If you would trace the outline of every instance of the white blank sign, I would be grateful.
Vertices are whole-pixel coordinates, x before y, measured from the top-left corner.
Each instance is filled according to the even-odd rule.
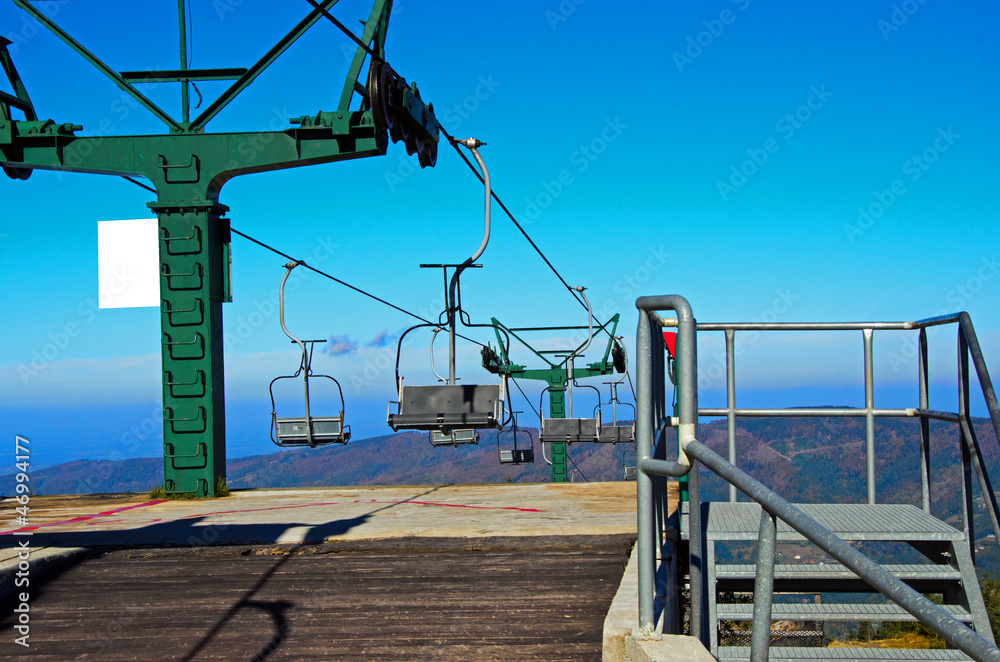
[[[160,286],[157,219],[149,219],[106,221],[98,222],[99,302],[99,308],[120,308],[160,306]]]

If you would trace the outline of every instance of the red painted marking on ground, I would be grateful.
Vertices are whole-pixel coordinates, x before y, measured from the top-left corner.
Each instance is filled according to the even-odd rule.
[[[512,510],[524,512],[543,512],[542,510],[526,508],[481,506],[435,502],[412,501],[408,500],[398,501],[356,500],[352,503],[378,503],[404,505],[409,504],[461,508],[484,509],[495,509]],[[287,509],[315,507],[322,506],[339,505],[341,502],[320,502],[313,503],[279,506],[263,508],[236,510],[218,511],[188,515],[178,519],[205,517],[215,515],[243,513]]]
[[[177,519],[182,519],[211,516],[209,515],[215,515],[254,512],[287,509],[301,508],[319,506],[336,505],[340,502],[321,502],[317,503],[290,505],[262,508],[238,510],[217,511],[206,513],[201,513],[185,516]]]
[[[539,509],[514,507],[503,507],[481,506],[435,502],[406,501],[397,503],[409,503],[419,505],[428,505],[448,507],[459,508],[488,509],[513,510],[523,512],[545,512]]]
[[[55,526],[89,520],[101,517],[104,517],[128,510],[161,504],[166,502],[166,499],[135,504],[92,515],[78,517],[63,521],[47,523],[34,526],[28,526],[8,531],[0,532],[0,535],[9,535],[19,531],[33,531],[41,528]]]
[[[133,509],[164,503],[168,500],[156,500],[99,513],[94,515],[80,516],[68,520],[18,528],[13,530],[0,532],[0,535],[9,535],[19,531],[33,531],[41,528],[76,523],[109,516],[121,512]],[[337,505],[341,502],[318,502],[312,503],[278,506],[262,508],[236,510],[218,511],[188,515],[178,518],[182,519],[199,518],[218,515],[313,507]],[[398,501],[371,501],[379,503],[403,505],[407,504],[444,507],[476,509],[509,510],[524,512],[545,512],[539,509],[514,507],[505,507],[483,506],[437,502],[413,501],[408,500]],[[153,522],[162,521],[154,518]]]

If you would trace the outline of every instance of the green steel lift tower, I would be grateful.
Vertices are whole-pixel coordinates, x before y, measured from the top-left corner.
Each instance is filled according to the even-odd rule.
[[[489,371],[512,378],[538,380],[546,383],[549,396],[549,418],[556,419],[567,418],[567,388],[575,380],[612,374],[616,367],[611,355],[620,314],[615,314],[609,321],[595,327],[581,326],[508,328],[495,318],[490,319],[498,340],[498,349],[485,348],[483,354],[483,365]],[[520,335],[529,332],[578,332],[589,329],[592,334],[596,332],[608,332],[609,340],[601,360],[579,367],[572,364],[571,356],[583,350],[588,341],[571,350],[536,350]],[[502,333],[516,338],[548,367],[531,369],[510,361]],[[567,482],[567,442],[558,441],[550,444],[551,452],[552,482]],[[563,359],[554,361],[548,357]]]
[[[385,154],[389,140],[404,140],[408,153],[418,153],[421,166],[435,165],[439,129],[432,107],[423,103],[415,85],[409,86],[385,63],[384,46],[392,0],[375,0],[360,37],[354,35],[329,13],[338,0],[307,0],[313,7],[291,31],[248,68],[188,69],[185,0],[178,0],[180,67],[170,71],[114,71],[27,0],[12,0],[166,125],[163,135],[85,137],[76,135],[82,126],[39,119],[6,47],[12,42],[0,40],[0,62],[15,94],[0,93],[0,165],[11,179],[27,179],[34,168],[146,178],[158,196],[149,206],[158,216],[160,275],[165,491],[211,497],[225,480],[225,428],[222,303],[230,300],[230,225],[218,196],[225,182],[236,176]],[[283,131],[236,133],[208,133],[205,126],[316,22],[326,17],[358,44],[337,109],[289,120],[293,127]],[[178,121],[147,98],[135,83],[178,82],[181,93],[181,117]],[[199,81],[232,81],[231,85],[194,118],[190,118],[189,87]],[[366,78],[361,78],[365,60],[371,63]],[[22,112],[24,120],[13,119],[12,109]],[[356,93],[362,98],[353,110],[350,106]]]

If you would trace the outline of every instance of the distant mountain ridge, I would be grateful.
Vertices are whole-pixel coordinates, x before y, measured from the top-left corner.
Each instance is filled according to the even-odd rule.
[[[536,429],[529,429],[536,462],[524,465],[502,465],[498,463],[496,433],[484,433],[478,446],[432,448],[424,433],[403,433],[353,441],[345,446],[290,450],[227,460],[228,486],[235,488],[471,483],[549,482],[551,470],[542,457]],[[792,502],[863,501],[865,494],[865,432],[862,418],[740,418],[737,427],[737,465]],[[162,482],[162,458],[114,460],[78,460],[31,472],[32,488],[38,494],[145,492]],[[876,488],[879,501],[919,503],[919,422],[913,419],[879,419],[876,423]],[[933,502],[953,513],[962,492],[957,427],[951,424],[932,422]],[[575,481],[622,480],[625,454],[634,463],[633,445],[576,444],[569,447],[569,469]],[[989,419],[975,419],[974,424],[989,467],[997,468],[1000,455]],[[718,420],[700,426],[699,439],[724,457],[726,453],[726,420]],[[705,470],[701,488],[709,499],[726,499],[727,484]],[[0,476],[0,494],[14,494],[14,475]],[[501,438],[507,448],[509,434]]]
[[[542,457],[535,429],[528,429],[535,452],[535,463],[523,465],[501,465],[498,460],[496,432],[484,432],[478,445],[435,448],[429,444],[426,433],[402,433],[352,441],[345,446],[278,450],[274,453],[229,459],[227,463],[227,484],[236,490],[241,488],[470,483],[543,482],[550,480],[551,470]],[[137,458],[121,460],[77,460],[30,472],[33,492],[39,494],[64,494],[144,492],[163,482],[163,458]],[[608,445],[583,444],[571,447],[569,471],[579,470],[572,479],[596,481],[621,480],[623,476],[623,453],[633,445],[613,447]],[[15,487],[14,475],[0,476],[0,494],[12,495]],[[510,448],[510,434],[503,434],[500,442]],[[526,439],[519,439],[519,447],[526,447]]]

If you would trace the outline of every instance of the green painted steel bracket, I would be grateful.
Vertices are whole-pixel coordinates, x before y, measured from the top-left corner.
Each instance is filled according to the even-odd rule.
[[[495,359],[487,364],[484,352],[484,366],[492,372],[513,377],[549,381],[547,375],[552,370],[561,370],[563,375],[567,373],[566,366],[568,357],[557,363],[550,360],[546,357],[548,350],[537,350],[517,333],[547,331],[577,331],[587,329],[587,326],[535,327],[511,328],[506,326],[494,317],[491,321],[498,341],[498,350],[489,347],[490,352]],[[606,322],[594,327],[594,336],[602,332],[608,334],[608,342],[601,360],[590,364],[583,368],[574,367],[573,379],[607,375],[614,368],[610,359],[620,315],[617,313]],[[501,330],[518,340],[530,351],[547,364],[548,368],[537,370],[529,370],[524,366],[511,362],[501,335]],[[586,342],[582,342],[573,350],[560,350],[559,354],[574,352],[582,348]]]

